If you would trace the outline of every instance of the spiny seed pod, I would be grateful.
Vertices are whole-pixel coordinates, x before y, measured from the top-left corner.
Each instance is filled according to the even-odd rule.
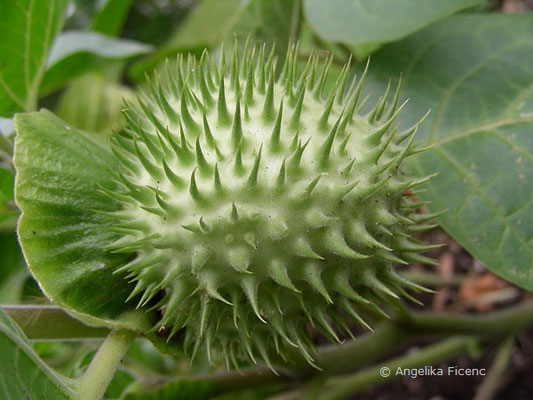
[[[404,288],[422,289],[393,272],[392,265],[431,261],[417,253],[431,249],[412,238],[432,216],[416,214],[417,206],[405,192],[429,179],[411,180],[400,171],[403,159],[420,150],[412,143],[417,126],[399,133],[395,120],[402,106],[398,107],[398,89],[389,105],[387,92],[367,115],[358,115],[362,80],[348,83],[349,65],[344,67],[331,93],[323,95],[331,58],[322,63],[312,54],[304,70],[297,72],[297,47],[289,49],[280,77],[276,79],[274,52],[266,53],[264,47],[245,49],[241,59],[236,49],[228,65],[223,55],[218,66],[205,52],[201,59],[178,57],[176,69],[167,66],[165,78],[148,82],[149,93],[134,104],[125,104],[128,129],[112,138],[112,149],[121,166],[118,174],[122,192],[105,192],[122,205],[112,229],[121,237],[106,248],[108,252],[136,254],[134,258],[116,271],[127,271],[136,285],[129,298],[142,306],[160,310],[161,318],[154,329],[166,328],[169,340],[180,331],[186,349],[193,354],[205,347],[209,360],[220,354],[237,367],[242,360],[269,362],[274,353],[284,354],[285,345],[296,347],[313,364],[313,345],[306,327],[309,321],[332,341],[339,341],[338,329],[348,331],[347,319],[368,328],[359,311],[407,294]]]

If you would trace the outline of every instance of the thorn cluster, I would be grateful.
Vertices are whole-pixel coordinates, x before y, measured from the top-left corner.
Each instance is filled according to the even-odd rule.
[[[369,113],[361,115],[360,94],[366,71],[359,80],[350,78],[350,64],[345,65],[331,93],[323,93],[331,63],[312,53],[303,71],[298,71],[298,46],[290,47],[278,79],[274,49],[245,46],[241,55],[236,47],[228,63],[224,51],[217,63],[205,52],[200,59],[179,55],[175,67],[168,62],[163,74],[148,81],[147,92],[133,104],[126,103],[124,113],[129,127],[112,138],[112,149],[121,166],[116,178],[123,190],[105,193],[122,205],[112,229],[121,237],[106,248],[109,252],[134,254],[130,262],[118,269],[136,284],[129,298],[140,307],[160,310],[161,318],[154,329],[167,328],[169,340],[180,332],[185,348],[194,356],[201,348],[211,362],[223,355],[228,365],[238,367],[243,360],[255,363],[261,359],[271,366],[274,355],[286,356],[285,347],[296,347],[312,365],[314,347],[306,326],[310,322],[332,341],[340,342],[343,332],[350,335],[349,320],[369,329],[362,315],[364,311],[409,294],[404,289],[424,290],[419,286],[405,280],[390,267],[394,264],[434,261],[418,254],[431,248],[412,238],[412,234],[433,227],[425,222],[435,216],[416,214],[420,204],[411,200],[412,189],[430,178],[412,181],[399,170],[404,159],[419,150],[413,140],[418,125],[400,132],[396,119],[403,105],[398,106],[399,86],[390,101],[389,88]]]

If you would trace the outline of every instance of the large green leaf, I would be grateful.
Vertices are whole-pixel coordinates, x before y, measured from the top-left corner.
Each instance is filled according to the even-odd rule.
[[[48,1],[28,0],[0,1],[0,116],[10,117],[13,113],[24,110],[30,111],[36,108],[40,81],[45,71],[47,54],[56,35],[61,29],[68,0],[52,0]]]
[[[451,208],[439,221],[448,232],[492,271],[522,287],[533,291],[533,67],[533,17],[529,14],[495,14],[483,16],[459,16],[440,23],[401,42],[384,48],[373,56],[368,82],[373,93],[380,93],[390,77],[397,77],[401,71],[404,75],[403,94],[411,99],[406,111],[402,113],[405,125],[412,124],[431,108],[432,114],[419,130],[419,136],[434,144],[435,148],[415,156],[411,165],[421,175],[439,172],[440,174],[426,185],[428,192],[422,195],[433,202],[429,207],[433,211]]]
[[[72,398],[73,392],[69,381],[52,370],[35,354],[30,344],[18,326],[6,315],[4,311],[0,309],[0,353],[2,359],[0,363],[0,397],[4,399],[22,399],[35,400],[40,399],[55,400]]]
[[[270,45],[276,44],[278,53],[283,58],[290,42],[294,43],[298,40],[300,17],[300,0],[255,0],[249,2],[235,19],[234,24],[226,30],[225,35],[226,40],[232,41],[234,34],[242,43],[248,38],[252,41],[259,41],[264,42]]]
[[[134,41],[110,37],[94,32],[68,31],[60,34],[51,48],[47,64],[47,70],[44,76],[40,89],[41,94],[47,94],[60,87],[73,78],[91,69],[113,61],[126,59],[150,52],[153,48],[148,45]]]
[[[240,11],[242,2],[238,0],[219,1],[215,0],[203,0],[195,8],[181,25],[179,25],[176,31],[170,38],[166,46],[175,49],[182,51],[187,50],[195,50],[216,45],[221,38],[225,30],[235,22],[232,20]]]
[[[300,15],[300,0],[251,0],[244,3],[239,0],[203,0],[176,31],[165,46],[151,57],[138,63],[130,72],[135,79],[142,79],[144,71],[155,67],[165,57],[178,52],[199,52],[206,48],[213,48],[224,40],[231,47],[236,36],[242,44],[249,38],[252,42],[261,41],[271,45],[275,43],[278,54],[282,59],[285,54],[289,41],[297,41]]]
[[[22,212],[18,228],[19,238],[27,263],[43,291],[51,300],[82,318],[96,317],[90,321],[113,326],[143,330],[147,313],[135,314],[125,301],[132,289],[122,274],[113,274],[116,264],[124,262],[124,257],[104,252],[103,247],[115,237],[107,228],[112,222],[110,218],[100,214],[94,210],[113,212],[118,208],[98,190],[99,186],[112,190],[116,189],[112,171],[115,167],[114,159],[108,150],[95,143],[87,136],[69,126],[50,112],[44,111],[20,114],[15,117],[16,136],[14,162],[17,172],[15,187],[15,199]]]
[[[220,41],[225,30],[232,22],[235,16],[239,11],[241,4],[241,0],[227,0],[223,1],[215,0],[202,0],[190,13],[185,20],[181,23],[163,46],[156,52],[152,55],[136,63],[130,71],[130,75],[135,79],[139,80],[144,77],[144,72],[155,68],[164,58],[169,56],[178,52],[189,52],[200,51],[206,48],[210,48],[214,46]]]
[[[336,41],[351,45],[366,45],[393,41],[402,38],[427,26],[436,21],[459,11],[479,4],[486,3],[486,0],[425,0],[421,1],[403,0],[304,0],[304,10],[306,18],[319,36],[332,41]]]

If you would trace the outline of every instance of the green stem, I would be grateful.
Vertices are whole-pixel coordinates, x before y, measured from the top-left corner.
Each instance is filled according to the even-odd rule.
[[[112,331],[100,347],[84,374],[79,378],[77,390],[76,400],[102,400],[107,388],[124,356],[135,337],[135,333],[128,331],[121,330],[119,331]]]
[[[360,336],[356,341],[351,341],[339,346],[325,346],[320,349],[315,361],[328,373],[348,373],[388,353],[412,339],[423,335],[464,334],[474,334],[480,336],[500,336],[512,334],[519,330],[533,325],[533,301],[527,301],[503,310],[480,315],[465,315],[445,313],[415,312],[408,312],[378,327],[375,332]],[[74,339],[94,337],[102,337],[109,331],[101,328],[92,328],[84,325],[57,307],[44,306],[1,306],[18,323],[25,332],[29,339],[38,340],[46,339],[50,340],[67,338]],[[281,369],[279,377],[265,367],[241,370],[241,373],[231,372],[207,376],[190,377],[192,379],[214,379],[217,383],[217,392],[222,393],[263,384],[275,383],[306,379],[315,372],[305,361],[300,360],[294,365],[285,366],[286,370]],[[50,323],[50,315],[53,315],[54,323]]]
[[[356,341],[351,341],[346,344],[339,346],[332,345],[321,348],[319,354],[315,356],[317,364],[329,374],[341,372],[345,373],[376,360],[406,342],[410,337],[407,330],[389,323],[381,324],[374,332],[359,336]],[[274,374],[271,370],[264,366],[249,368],[238,371],[225,371],[214,374],[203,374],[190,377],[190,379],[209,380],[216,382],[216,394],[222,394],[252,387],[292,381],[303,381],[318,372],[303,359],[294,364],[278,367],[278,375]]]
[[[373,361],[397,348],[413,337],[405,328],[391,323],[384,323],[378,327],[375,331],[359,337],[355,341],[351,341],[344,345],[339,346],[331,345],[325,346],[321,348],[316,360],[318,365],[324,370],[330,373],[345,372],[356,369],[363,365]]]
[[[400,275],[406,279],[413,282],[426,287],[452,287],[461,285],[468,276],[465,274],[455,274],[451,277],[445,278],[435,273],[427,271],[416,271],[406,270],[400,272]]]
[[[480,336],[493,335],[497,336],[511,334],[519,330],[533,325],[533,300],[510,307],[505,310],[479,315],[440,314],[423,312],[413,312],[394,320],[382,324],[374,332],[359,336],[356,341],[350,341],[342,345],[331,345],[321,347],[316,358],[317,364],[328,374],[351,372],[362,366],[370,363],[414,339],[430,335],[457,334],[475,334]],[[208,379],[216,381],[216,393],[221,394],[252,387],[276,383],[290,382],[305,380],[317,372],[304,360],[299,360],[293,365],[287,365],[279,371],[280,375],[276,375],[266,367],[247,368],[240,371],[223,372],[213,375],[199,375],[190,377],[190,379]]]
[[[395,327],[388,327],[383,333],[378,329],[375,333],[363,336],[354,342],[349,342],[340,346],[326,346],[321,348],[318,358],[320,364],[337,366],[339,354],[348,354],[352,356],[366,349],[375,341],[384,343],[380,336],[400,338],[400,331],[406,330],[411,337],[413,333],[422,334],[468,334],[491,335],[507,335],[529,326],[533,326],[533,299],[498,311],[477,315],[446,313],[420,312],[408,312],[398,316],[392,321],[387,324]],[[97,338],[104,338],[110,331],[106,329],[90,327],[77,320],[58,307],[54,306],[24,305],[0,305],[2,309],[21,326],[27,337],[31,340],[55,340]],[[394,333],[387,329],[395,329]]]
[[[532,300],[501,310],[485,314],[475,315],[444,313],[420,312],[412,312],[401,316],[397,321],[397,323],[416,333],[457,334],[499,335],[507,335],[529,326],[533,325],[533,302]]]
[[[376,384],[387,382],[397,377],[395,372],[398,368],[405,369],[417,368],[431,365],[433,363],[449,359],[465,351],[476,338],[468,337],[453,337],[433,345],[427,347],[413,354],[405,356],[398,357],[383,363],[348,376],[336,377],[327,379],[322,389],[323,394],[318,397],[321,400],[339,400],[360,390]],[[382,376],[383,371],[387,371],[391,374],[387,377]]]
[[[490,370],[479,387],[473,400],[491,400],[494,396],[501,382],[503,376],[509,364],[512,353],[514,340],[514,336],[509,336],[502,343],[495,357]]]

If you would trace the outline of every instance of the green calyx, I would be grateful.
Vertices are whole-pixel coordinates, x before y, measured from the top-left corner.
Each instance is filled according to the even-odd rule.
[[[265,47],[245,48],[241,57],[236,49],[228,63],[223,55],[217,64],[205,52],[200,59],[178,57],[176,67],[167,65],[163,76],[148,82],[146,94],[136,102],[124,104],[128,127],[110,139],[115,168],[105,172],[107,182],[99,186],[99,193],[108,197],[106,207],[92,206],[105,232],[90,242],[104,250],[105,267],[132,284],[124,301],[144,310],[155,310],[159,316],[151,331],[163,333],[169,341],[178,337],[192,357],[201,350],[213,363],[224,357],[229,367],[262,360],[270,365],[277,356],[285,357],[293,347],[312,364],[314,347],[307,326],[309,322],[332,341],[340,341],[351,320],[368,329],[362,315],[366,309],[379,310],[376,305],[396,301],[401,296],[410,297],[404,289],[424,290],[395,273],[391,265],[433,261],[419,254],[431,248],[412,238],[412,234],[433,226],[424,223],[433,217],[416,213],[420,204],[412,201],[412,189],[430,179],[413,180],[400,169],[405,158],[420,151],[413,141],[417,126],[398,132],[399,86],[389,103],[388,91],[368,114],[360,115],[360,96],[363,80],[348,80],[350,69],[346,64],[330,93],[324,93],[331,58],[324,62],[312,54],[303,71],[297,71],[297,47],[290,48],[278,79],[274,52],[266,53]],[[32,213],[26,213],[21,238],[23,246],[35,239],[30,233]],[[31,187],[18,191],[22,210],[32,201]],[[18,148],[20,166],[24,157],[22,137]],[[32,265],[32,250],[25,253]],[[34,269],[40,260],[33,258]]]

